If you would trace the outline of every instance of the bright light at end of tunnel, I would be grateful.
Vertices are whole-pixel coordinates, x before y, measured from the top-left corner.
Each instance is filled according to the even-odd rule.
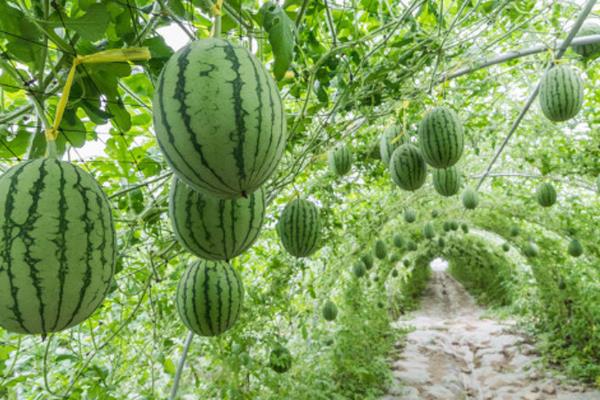
[[[436,258],[431,262],[430,266],[433,271],[445,271],[448,267],[448,263],[447,261],[440,258]]]

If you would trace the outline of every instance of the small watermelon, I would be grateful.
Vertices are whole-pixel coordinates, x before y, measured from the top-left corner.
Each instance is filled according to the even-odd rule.
[[[448,197],[455,195],[459,191],[460,187],[461,181],[460,175],[456,166],[453,166],[448,168],[442,169],[434,169],[432,173],[433,179],[433,184],[435,189],[440,195]]]
[[[417,245],[414,241],[408,241],[406,246],[408,251],[413,251],[417,250],[418,246]]]
[[[243,286],[239,275],[228,263],[221,261],[198,260],[190,264],[179,282],[176,295],[176,306],[181,319],[190,330],[201,336],[217,336],[230,329],[237,320],[242,306],[244,294]]]
[[[398,271],[395,269],[393,269],[391,273],[392,277],[397,277],[398,275]]]
[[[508,243],[504,243],[502,246],[502,248],[504,252],[508,252],[510,249],[510,247]]]
[[[326,321],[332,321],[336,319],[337,318],[338,310],[337,306],[331,300],[327,300],[324,305],[322,309],[322,313],[323,317]]]
[[[576,45],[572,45],[572,49],[578,54],[585,58],[590,59],[596,58],[600,53],[600,43],[592,43],[594,44]],[[581,37],[595,35],[600,35],[600,26],[594,23],[585,23],[578,33],[576,37]]]
[[[414,191],[422,187],[425,182],[427,174],[427,168],[424,160],[419,150],[411,144],[404,144],[396,149],[392,155],[389,167],[393,182],[402,189],[410,191]]]
[[[393,264],[399,261],[400,257],[397,253],[395,253],[390,256],[390,262]]]
[[[330,170],[337,176],[343,176],[350,172],[352,165],[353,158],[352,153],[349,147],[345,145],[340,145],[335,148],[329,151],[328,156],[328,162]]]
[[[398,248],[402,248],[404,245],[404,241],[403,237],[399,234],[396,234],[393,239],[394,245]]]
[[[366,272],[366,269],[363,262],[361,261],[355,263],[352,270],[354,274],[357,278],[360,278],[364,276]]]
[[[423,234],[425,238],[429,239],[433,239],[435,235],[435,230],[433,224],[430,222],[429,222],[425,224],[423,228]]]
[[[270,354],[269,361],[270,366],[275,372],[280,373],[285,373],[291,368],[292,364],[292,356],[288,349],[281,345],[276,345],[272,350]]]
[[[380,259],[385,259],[387,255],[387,248],[385,244],[382,240],[377,240],[375,244],[374,252],[376,257]]]
[[[478,192],[474,189],[470,187],[469,187],[464,190],[464,191],[462,195],[462,202],[465,209],[470,210],[476,209],[479,203],[479,199]]]
[[[443,224],[443,230],[446,232],[450,232],[452,229],[452,225],[450,221],[445,221]]]
[[[421,122],[418,130],[420,146],[424,160],[431,166],[435,168],[448,168],[456,164],[462,155],[464,146],[464,135],[463,126],[457,114],[447,107],[437,107],[430,111]]]
[[[277,228],[281,241],[286,250],[292,255],[296,257],[307,257],[314,253],[318,248],[321,231],[321,225],[319,213],[319,209],[310,201],[302,199],[295,199],[286,206],[279,221]]]
[[[544,207],[550,207],[555,204],[557,198],[557,194],[554,187],[551,183],[545,182],[547,183],[543,183],[538,187],[536,195],[537,202]]]
[[[537,245],[533,242],[532,241],[528,241],[523,250],[523,254],[524,253],[526,257],[531,258],[537,257],[539,254],[539,249]]]
[[[365,253],[361,258],[362,262],[363,262],[366,269],[366,270],[370,270],[374,265],[374,260],[372,254],[368,253]]]
[[[405,222],[410,223],[412,223],[416,221],[417,215],[416,211],[410,208],[406,208],[404,212],[404,218]]]
[[[439,211],[437,210],[432,210],[431,213],[431,217],[435,219],[436,218],[439,216]]]
[[[539,100],[542,111],[549,120],[556,122],[566,121],[576,116],[582,107],[584,94],[583,83],[577,72],[567,65],[561,65],[553,68],[546,72],[541,81],[539,96]]]
[[[396,148],[397,148],[403,144],[408,143],[408,139],[406,135],[402,132],[402,126],[398,125],[391,125],[385,129],[380,139],[380,156],[382,161],[387,165],[389,164],[391,156]]]
[[[520,229],[517,225],[511,227],[510,234],[513,237],[517,237],[520,233]]]
[[[406,267],[408,267],[410,265],[410,261],[408,259],[404,259],[403,261],[403,265]]]
[[[457,221],[451,221],[450,224],[451,230],[456,231],[459,229],[459,225]]]
[[[572,239],[568,246],[568,254],[574,257],[579,257],[583,254],[584,250],[580,242],[576,239]]]
[[[461,225],[461,228],[465,234],[468,233],[469,233],[469,227],[466,223]]]
[[[439,237],[438,240],[438,245],[440,248],[444,248],[445,246],[445,242],[443,238],[441,237]]]

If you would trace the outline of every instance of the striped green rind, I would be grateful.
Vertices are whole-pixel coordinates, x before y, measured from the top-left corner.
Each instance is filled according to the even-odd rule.
[[[550,207],[555,204],[557,198],[557,194],[552,183],[546,182],[540,185],[537,190],[536,194],[536,198],[539,204],[544,207]]]
[[[110,288],[114,271],[116,252],[115,234],[110,205],[104,193],[93,177],[75,165],[53,159],[37,159],[21,163],[9,169],[0,179],[0,214],[3,220],[0,232],[0,325],[9,331],[44,335],[71,327],[85,320],[98,308]]]
[[[479,199],[478,192],[474,189],[470,187],[469,187],[464,190],[464,191],[462,195],[462,202],[464,207],[469,210],[474,210],[472,209],[478,208],[477,207],[479,203]]]
[[[406,267],[408,267],[410,265],[410,261],[408,259],[404,259],[403,261],[403,265]]]
[[[335,148],[329,151],[328,156],[328,162],[330,170],[337,176],[342,176],[347,174],[351,169],[353,160],[353,156],[350,148],[346,145],[340,145]]]
[[[508,243],[504,243],[502,246],[502,248],[504,252],[508,252],[510,249],[510,245]]]
[[[389,167],[392,179],[396,185],[405,190],[414,191],[422,187],[425,182],[427,173],[427,167],[419,149],[410,144],[404,144],[396,149],[392,155]]]
[[[592,43],[594,44],[578,45],[572,45],[572,49],[578,54],[586,58],[594,58],[600,55],[600,43]],[[600,35],[600,26],[596,24],[592,23],[587,23],[578,32],[576,37],[579,37],[595,35]]]
[[[391,125],[385,129],[383,133],[380,138],[379,148],[381,160],[387,165],[389,164],[391,156],[395,150],[397,148],[403,144],[408,143],[408,139],[406,135],[403,134],[402,126],[398,125]]]
[[[459,225],[457,221],[451,221],[450,224],[451,230],[456,231],[459,229]]]
[[[517,226],[512,226],[510,231],[510,235],[513,237],[515,237],[519,235],[520,233],[520,228]]]
[[[398,248],[402,248],[404,245],[404,241],[403,237],[399,234],[396,234],[393,239],[394,245]]]
[[[566,121],[576,116],[582,107],[584,91],[583,88],[583,82],[575,70],[568,66],[562,65],[547,71],[542,79],[540,89],[539,100],[542,111],[549,120],[556,122]]]
[[[458,169],[454,166],[448,168],[442,169],[434,169],[432,173],[433,179],[433,184],[436,191],[443,196],[449,197],[454,195],[458,192],[460,188],[461,180]]]
[[[366,270],[363,262],[361,261],[359,261],[355,263],[352,270],[354,274],[357,278],[361,278],[362,277],[366,274]]]
[[[523,250],[524,255],[529,258],[533,258],[538,256],[539,254],[539,249],[537,245],[531,241],[528,241]]]
[[[319,213],[319,209],[311,202],[303,199],[295,199],[286,206],[279,221],[277,229],[282,243],[286,250],[292,255],[296,257],[307,257],[314,253],[318,248],[321,231],[321,225]]]
[[[435,234],[435,230],[433,224],[430,222],[429,222],[425,224],[423,228],[423,236],[428,239],[430,239],[434,238]]]
[[[166,64],[158,79],[153,104],[154,127],[159,145],[167,161],[178,177],[195,189],[223,198],[243,197],[257,190],[274,172],[284,151],[286,139],[286,124],[284,111],[277,86],[262,64],[246,48],[222,39],[210,38],[191,42],[173,55]]]
[[[583,254],[584,250],[583,247],[580,242],[576,239],[572,239],[568,246],[568,253],[573,257],[579,257]]]
[[[469,233],[469,226],[465,223],[464,222],[461,226],[461,230],[462,229],[464,233]]]
[[[338,309],[336,305],[331,300],[327,300],[324,305],[322,309],[322,314],[324,319],[328,321],[332,321],[335,320],[338,314]]]
[[[387,248],[385,244],[382,240],[377,240],[375,243],[374,252],[375,256],[380,259],[385,259],[387,255]]]
[[[239,274],[228,264],[222,261],[196,260],[188,266],[179,282],[176,295],[176,306],[182,322],[192,331],[201,336],[217,336],[230,329],[237,320],[243,303],[244,291]]]
[[[262,188],[250,194],[247,198],[229,199],[222,199],[196,191],[179,179],[175,178],[172,183],[169,201],[169,214],[177,240],[189,251],[202,258],[210,260],[229,260],[239,255],[253,244],[260,232],[264,217],[266,204],[264,191]]]
[[[421,122],[418,130],[420,147],[424,160],[430,165],[435,168],[447,168],[456,164],[462,155],[464,146],[464,132],[462,124],[457,114],[452,110],[446,107],[437,107],[430,111]]]
[[[292,364],[292,356],[288,349],[278,344],[271,352],[269,358],[269,365],[275,372],[280,373],[285,373],[291,368]]]
[[[373,256],[369,253],[365,253],[361,258],[362,262],[363,262],[366,269],[369,270],[373,267],[374,263],[374,261]]]
[[[410,208],[406,208],[404,211],[404,218],[405,222],[410,223],[412,223],[416,221],[417,216],[416,211]]]

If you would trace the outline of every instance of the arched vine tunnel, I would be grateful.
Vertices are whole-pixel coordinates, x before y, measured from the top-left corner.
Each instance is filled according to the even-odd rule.
[[[391,393],[395,364],[411,343],[409,326],[397,324],[419,311],[436,276],[445,276],[495,317],[504,316],[535,345],[540,365],[584,385],[600,387],[600,122],[599,9],[595,1],[288,0],[284,2],[184,0],[39,1],[0,0],[0,216],[0,399],[377,399]],[[460,137],[460,153],[455,161],[454,191],[441,189],[433,156],[423,161],[422,182],[406,191],[398,182],[414,171],[393,167],[398,149],[412,147],[425,155],[424,120],[440,106],[453,110],[459,123],[447,136]],[[543,94],[542,79],[557,69],[567,74],[571,100],[582,100],[570,119],[560,123],[546,108],[560,93]],[[205,199],[216,193],[214,204],[235,200],[265,207],[241,218],[231,206],[231,219]],[[176,223],[174,175],[190,188],[202,200],[184,199],[184,217]],[[284,212],[299,198],[315,207],[288,219],[293,228],[286,235]],[[215,125],[210,137],[198,135],[169,155],[169,148],[188,133]],[[284,244],[300,230],[315,239],[309,249]],[[198,220],[200,226],[195,251],[181,233]],[[255,235],[242,250],[227,248],[227,232],[237,239]],[[209,264],[224,269],[213,293],[209,290]],[[189,42],[206,44],[211,57],[192,57]],[[448,261],[448,271],[431,271],[430,262],[439,258]],[[21,173],[38,162],[43,166],[26,180]],[[553,388],[545,391],[525,399],[554,398]],[[218,304],[218,318],[209,315],[210,303]],[[336,161],[336,152],[343,146],[345,161]],[[215,237],[220,249],[204,250]],[[467,208],[466,191],[478,200]],[[93,222],[88,215],[96,206],[100,216]],[[201,160],[194,168],[187,165],[195,155]],[[61,174],[48,184],[43,180],[53,173]],[[60,315],[65,306],[73,316]]]

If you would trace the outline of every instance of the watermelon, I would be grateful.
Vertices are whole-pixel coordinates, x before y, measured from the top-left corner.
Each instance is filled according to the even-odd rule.
[[[381,259],[385,259],[387,255],[387,248],[385,244],[382,240],[377,240],[375,244],[374,253],[377,258]]]
[[[398,271],[395,269],[393,269],[391,273],[392,277],[397,277],[398,275]]]
[[[382,161],[387,165],[389,164],[391,155],[393,154],[394,150],[403,144],[408,143],[408,137],[403,133],[402,126],[398,125],[393,125],[386,128],[380,138],[380,156]]]
[[[345,145],[340,145],[335,148],[329,151],[328,155],[328,159],[329,167],[331,172],[338,176],[343,176],[350,172],[352,165],[353,158],[352,153],[349,147]]]
[[[396,253],[395,253],[390,256],[390,261],[393,265],[394,264],[400,260],[400,255],[399,255]]]
[[[448,168],[456,164],[462,155],[464,146],[464,132],[462,123],[456,113],[452,110],[446,107],[437,107],[430,111],[421,122],[418,129],[420,149],[424,160],[431,166],[435,168]]]
[[[452,230],[452,225],[450,221],[445,221],[443,224],[443,230],[446,232],[448,232]]]
[[[277,229],[282,243],[286,250],[292,255],[296,257],[306,257],[315,252],[318,248],[318,244],[321,232],[321,223],[318,209],[312,202],[298,198],[289,203],[285,208],[278,223]]]
[[[461,226],[461,230],[462,229],[464,233],[469,233],[469,228],[467,224],[462,224]]]
[[[374,261],[373,256],[369,253],[362,255],[361,259],[365,266],[366,270],[370,270],[373,266],[374,265]]]
[[[292,364],[292,356],[288,349],[281,345],[276,345],[272,350],[270,354],[269,361],[270,366],[275,372],[280,373],[285,373],[291,368]]]
[[[577,72],[570,67],[565,65],[561,65],[551,69],[545,73],[541,81],[540,87],[539,100],[542,111],[549,120],[556,122],[566,121],[576,116],[582,107],[584,94],[583,83]]]
[[[510,234],[513,237],[517,237],[520,233],[520,229],[517,225],[511,227]]]
[[[433,224],[430,222],[429,222],[425,224],[423,228],[423,234],[425,238],[429,239],[433,239],[435,235],[435,232]]]
[[[459,225],[457,221],[451,221],[450,224],[451,230],[456,231],[459,229]]]
[[[410,261],[408,259],[404,259],[403,261],[403,265],[406,267],[408,267],[410,265]]]
[[[600,53],[600,43],[592,43],[594,44],[578,45],[572,45],[572,49],[578,54],[585,58],[591,59],[597,57]],[[596,24],[592,23],[586,23],[579,31],[575,37],[581,37],[595,35],[600,35],[600,26]]]
[[[541,206],[546,207],[550,207],[555,204],[557,198],[557,194],[554,187],[551,183],[546,182],[541,184],[538,188],[536,193],[536,197],[537,201]]]
[[[510,247],[508,243],[504,243],[502,246],[502,248],[504,252],[508,252],[510,249]]]
[[[444,248],[445,246],[445,242],[443,238],[441,237],[439,237],[438,240],[438,245],[440,248]]]
[[[109,201],[96,181],[87,172],[72,164],[54,159],[36,159],[19,163],[6,171],[0,178],[0,212],[3,217],[0,237],[0,326],[11,332],[47,335],[74,326],[87,319],[100,305],[110,289],[115,268],[116,252],[115,232]]]
[[[440,195],[448,197],[455,195],[459,191],[461,180],[458,169],[454,166],[448,168],[442,169],[434,169],[432,173],[433,179],[433,184],[435,189]]]
[[[403,237],[399,234],[396,234],[393,239],[394,245],[398,248],[402,248],[404,245],[404,241]]]
[[[579,257],[583,254],[584,250],[580,242],[576,239],[572,239],[568,246],[568,253],[573,257]]]
[[[364,276],[366,272],[365,266],[364,265],[362,261],[358,261],[360,262],[355,263],[352,270],[354,274],[357,278],[360,278]]]
[[[179,282],[176,294],[176,306],[182,322],[193,332],[201,336],[217,336],[230,329],[237,320],[243,303],[244,291],[239,274],[227,263],[223,261],[197,260],[190,263]]]
[[[374,275],[373,277],[373,281],[376,282],[380,281],[379,280],[379,276],[378,275]]]
[[[431,217],[435,219],[436,218],[439,216],[439,211],[437,210],[432,210],[431,213]]]
[[[464,191],[462,195],[462,202],[465,209],[470,210],[477,208],[479,201],[478,192],[474,189],[470,187],[469,187],[464,190]]]
[[[417,215],[415,210],[408,208],[406,208],[404,212],[404,218],[405,222],[410,223],[412,223],[416,221]]]
[[[533,258],[539,255],[539,251],[538,247],[534,242],[530,241],[524,246],[523,252],[527,258]]]
[[[384,304],[382,302],[378,302],[377,304],[378,308],[382,309],[384,308]]]
[[[392,154],[389,168],[391,173],[392,179],[396,185],[405,190],[414,191],[420,188],[425,183],[427,172],[426,164],[418,148],[410,144],[404,144],[396,149]]]
[[[418,246],[417,245],[414,241],[408,241],[406,246],[408,251],[413,251],[417,250]]]
[[[237,256],[250,247],[257,238],[260,232],[265,214],[266,202],[264,190],[260,189],[250,194],[247,198],[227,199],[221,199],[195,190],[181,180],[174,178],[171,188],[169,200],[169,213],[176,239],[189,251],[199,257],[210,260],[229,260]]]
[[[331,300],[327,300],[324,305],[322,309],[322,313],[323,317],[326,321],[332,321],[336,319],[338,312],[337,306]]]
[[[159,146],[167,162],[178,177],[195,189],[222,198],[232,198],[245,197],[259,188],[275,171],[286,145],[286,118],[277,86],[264,66],[243,46],[218,38],[192,41],[174,54],[165,65],[158,79],[153,102],[154,128]]]

